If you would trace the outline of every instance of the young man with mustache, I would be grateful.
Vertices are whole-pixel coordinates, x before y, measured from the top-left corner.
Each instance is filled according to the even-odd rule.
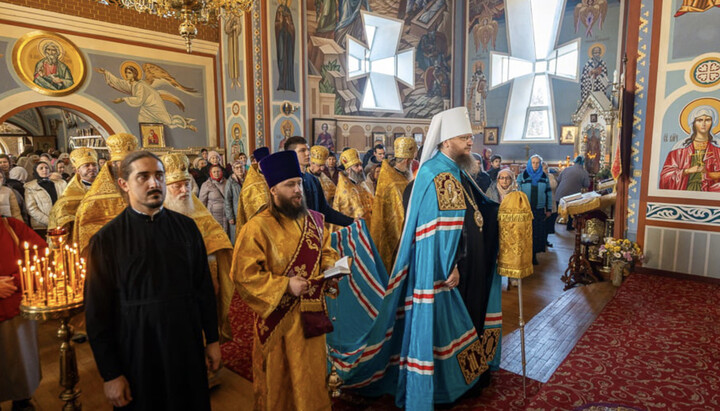
[[[164,167],[159,158],[150,152],[141,151],[128,154],[121,164],[118,185],[128,197],[129,206],[94,235],[90,241],[86,293],[87,333],[98,369],[105,382],[104,387],[105,395],[114,407],[142,410],[177,409],[210,410],[207,369],[217,370],[220,363],[216,302],[203,237],[192,219],[162,207],[166,191]]]

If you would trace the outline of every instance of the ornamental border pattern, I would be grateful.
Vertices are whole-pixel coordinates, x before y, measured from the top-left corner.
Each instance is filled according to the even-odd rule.
[[[261,8],[263,2],[254,2],[252,10],[252,25],[251,29],[252,41],[253,65],[254,71],[253,75],[254,87],[255,130],[256,148],[266,146],[264,134],[265,134],[264,125],[264,98],[263,93],[262,58],[262,26],[261,17],[262,13]]]
[[[646,220],[680,222],[719,226],[720,226],[720,208],[704,206],[693,206],[659,203],[648,203],[646,211]]]
[[[652,36],[653,0],[642,0],[641,4],[638,49],[637,70],[635,88],[635,96],[633,113],[633,130],[631,142],[631,162],[628,191],[627,227],[628,235],[633,240],[637,238],[638,223],[637,216],[639,209],[641,186],[642,164],[642,157],[646,127],[646,117],[648,102],[646,90],[650,72],[650,56]]]

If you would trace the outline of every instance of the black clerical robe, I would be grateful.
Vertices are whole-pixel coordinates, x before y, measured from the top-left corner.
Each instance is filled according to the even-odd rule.
[[[478,193],[469,179],[463,173],[461,182],[467,193],[471,195],[483,217],[483,228],[481,232],[474,220],[475,209],[467,198],[466,201],[466,209],[461,237],[458,246],[456,257],[456,262],[460,276],[458,290],[461,295],[472,320],[477,330],[482,330],[484,323],[493,276],[493,270],[497,257],[499,249],[498,213],[499,205]]]
[[[142,410],[210,410],[210,404],[204,350],[204,338],[207,344],[218,341],[216,303],[202,236],[193,220],[172,210],[163,209],[152,217],[138,212],[128,207],[93,236],[90,242],[88,279],[86,289],[86,315],[88,336],[100,374],[106,382],[123,375],[128,379],[133,400],[125,409]]]

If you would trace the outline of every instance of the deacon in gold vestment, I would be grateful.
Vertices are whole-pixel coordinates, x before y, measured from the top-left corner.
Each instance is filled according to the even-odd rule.
[[[310,150],[310,164],[308,168],[309,172],[317,177],[321,184],[326,199],[329,204],[333,203],[336,187],[335,183],[324,173],[326,161],[330,154],[328,149],[323,146],[315,145]]]
[[[265,180],[259,169],[258,164],[252,164],[247,172],[241,190],[236,213],[236,239],[238,238],[240,231],[245,223],[258,212],[261,208],[269,203],[270,199],[269,189]],[[269,149],[266,147],[262,147],[255,150],[253,153],[254,158],[258,161],[269,155]]]
[[[254,329],[253,366],[253,381],[256,410],[331,410],[331,404],[325,381],[327,371],[325,333],[332,330],[325,306],[325,295],[333,284],[324,280],[323,271],[332,266],[339,257],[330,244],[330,233],[323,229],[323,215],[306,208],[303,201],[301,172],[295,151],[283,151],[271,155],[260,162],[272,196],[271,204],[244,225],[234,251],[232,275],[239,293],[258,316]]]
[[[77,243],[81,256],[87,258],[89,239],[107,223],[124,211],[128,204],[117,183],[120,164],[127,154],[138,149],[138,141],[135,136],[127,133],[120,133],[112,135],[106,139],[106,144],[110,153],[110,160],[104,165],[90,189],[80,203],[77,210],[73,237],[73,241]]]
[[[69,238],[72,238],[73,229],[76,213],[80,203],[87,193],[98,174],[97,154],[93,148],[80,147],[73,150],[70,154],[70,159],[72,164],[76,171],[75,176],[71,179],[62,195],[52,207],[49,217],[48,229],[61,228],[67,229],[69,234]]]
[[[383,160],[377,184],[370,227],[370,233],[386,268],[388,273],[392,272],[393,264],[402,233],[404,221],[405,210],[403,204],[403,192],[412,178],[410,168],[417,151],[417,144],[413,138],[402,137],[395,140],[394,147],[395,155],[393,161]]]
[[[340,162],[344,169],[340,174],[333,204],[333,208],[341,213],[356,219],[362,218],[366,220],[366,224],[371,228],[371,218],[373,203],[373,195],[367,190],[361,186],[365,178],[362,167],[362,163],[356,149],[348,149],[343,152],[340,157]]]
[[[230,326],[227,320],[228,311],[234,290],[234,285],[229,275],[232,262],[232,244],[223,229],[202,203],[192,192],[192,178],[189,173],[189,159],[182,153],[173,153],[163,156],[162,161],[164,165],[167,193],[164,204],[169,209],[185,215],[194,220],[203,237],[218,304],[220,335],[227,339],[231,338]]]

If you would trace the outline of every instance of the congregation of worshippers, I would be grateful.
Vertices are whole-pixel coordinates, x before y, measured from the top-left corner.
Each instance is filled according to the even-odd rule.
[[[283,150],[271,154],[267,147],[235,155],[231,162],[215,151],[200,150],[191,162],[186,154],[170,152],[161,157],[140,148],[137,137],[123,132],[106,138],[107,158],[87,146],[66,152],[26,149],[19,157],[0,155],[3,279],[0,283],[0,337],[3,347],[24,347],[16,352],[4,349],[2,355],[14,375],[14,406],[28,405],[40,379],[36,326],[20,314],[20,289],[15,281],[22,242],[46,248],[50,234],[62,229],[88,263],[85,296],[85,331],[109,402],[116,408],[151,409],[209,409],[209,387],[223,363],[251,360],[256,409],[329,409],[331,398],[326,382],[329,370],[367,395],[398,394],[397,403],[410,409],[425,409],[436,403],[451,404],[464,396],[479,396],[499,364],[500,296],[500,203],[525,214],[531,237],[512,236],[511,241],[525,247],[524,261],[501,265],[509,271],[528,270],[550,246],[546,234],[555,227],[557,196],[581,191],[589,182],[580,157],[559,174],[536,155],[529,158],[526,169],[517,175],[501,163],[501,155],[486,148],[481,155],[471,152],[474,141],[466,107],[435,114],[423,147],[410,137],[397,138],[391,148],[378,143],[365,153],[351,148],[335,153],[298,135],[285,139]],[[464,363],[449,355],[433,358],[433,347],[439,346],[478,357]],[[223,342],[246,346],[244,350],[220,350]]]

